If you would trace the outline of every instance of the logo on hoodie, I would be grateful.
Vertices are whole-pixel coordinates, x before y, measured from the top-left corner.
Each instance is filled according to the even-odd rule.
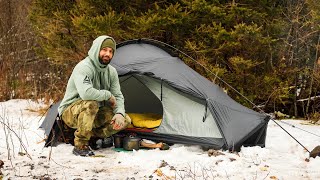
[[[88,76],[86,76],[83,81],[83,84],[91,84],[90,79]]]

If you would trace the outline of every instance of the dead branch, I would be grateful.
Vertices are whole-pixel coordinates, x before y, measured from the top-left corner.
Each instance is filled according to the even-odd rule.
[[[2,120],[1,122],[0,120],[0,123],[4,125],[6,128],[7,126],[7,129],[14,133],[14,134],[18,139],[20,143],[20,144],[26,153],[28,158],[32,160],[32,158],[28,152],[26,147],[24,143],[23,143],[21,139],[15,131],[9,126],[5,123],[5,119],[1,116],[0,117]]]

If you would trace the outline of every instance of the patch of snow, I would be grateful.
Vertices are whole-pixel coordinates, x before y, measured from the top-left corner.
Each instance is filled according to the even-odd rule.
[[[60,144],[55,147],[44,148],[44,131],[39,127],[43,119],[37,113],[28,111],[27,109],[35,109],[43,107],[44,103],[38,103],[28,100],[17,99],[4,102],[0,102],[0,138],[0,159],[5,163],[1,170],[5,179],[39,179],[42,177],[49,177],[52,179],[73,179],[77,178],[88,179],[229,179],[233,180],[242,179],[320,179],[320,157],[309,159],[309,153],[277,125],[272,121],[269,122],[265,148],[257,147],[242,147],[240,153],[233,153],[226,151],[218,151],[225,155],[213,156],[208,156],[208,152],[203,150],[198,146],[189,146],[177,144],[171,146],[169,150],[163,151],[158,149],[148,150],[141,149],[137,151],[127,152],[117,152],[110,148],[102,149],[95,151],[98,157],[79,157],[72,154],[73,147],[68,144]],[[280,125],[288,131],[310,151],[318,145],[319,137],[292,127],[277,121]],[[319,126],[301,124],[302,121],[296,120],[286,120],[288,123],[316,134],[320,134],[320,130]],[[16,134],[10,132],[3,123],[6,123]],[[21,139],[24,147],[21,144],[17,136]]]

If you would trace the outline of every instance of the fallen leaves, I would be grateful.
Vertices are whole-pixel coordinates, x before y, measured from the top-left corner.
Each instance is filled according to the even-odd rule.
[[[270,179],[277,180],[279,179],[275,176],[270,176]]]
[[[176,171],[175,167],[169,165],[166,161],[162,160],[161,161],[161,162],[159,166],[156,170],[154,170],[153,174],[148,177],[151,179],[152,179],[154,174],[159,177],[163,180],[170,180],[175,179],[175,177],[171,177],[165,174],[161,169],[162,168],[164,168],[168,166],[171,169],[169,170]]]
[[[208,155],[209,157],[214,156],[214,157],[222,155],[226,155],[225,154],[217,150],[211,149],[208,150]]]
[[[259,168],[261,169],[259,170],[264,171],[268,171],[269,170],[269,166],[267,165],[265,165]]]
[[[160,168],[156,169],[154,172],[158,177],[162,177],[160,178],[164,180],[170,180],[175,178],[172,178],[164,174]]]

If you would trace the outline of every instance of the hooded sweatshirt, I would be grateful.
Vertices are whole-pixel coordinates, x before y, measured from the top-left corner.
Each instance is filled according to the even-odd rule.
[[[113,111],[115,114],[118,113],[125,115],[124,102],[124,98],[121,92],[118,76],[116,69],[110,65],[104,65],[100,63],[99,58],[99,54],[101,45],[104,40],[108,38],[115,42],[114,39],[108,36],[100,36],[94,40],[86,58],[81,61],[75,66],[71,75],[68,81],[65,94],[63,100],[62,100],[58,109],[59,115],[61,116],[66,107],[78,100],[93,100],[99,102],[100,106],[104,104],[103,101],[108,101],[112,94],[116,99],[116,107]],[[114,53],[115,55],[115,48]]]

